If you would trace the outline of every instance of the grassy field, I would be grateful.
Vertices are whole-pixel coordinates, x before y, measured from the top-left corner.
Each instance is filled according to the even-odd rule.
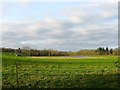
[[[75,58],[53,57],[43,57],[39,58],[23,57],[16,57],[13,53],[13,55],[3,53],[2,60],[2,87],[5,88],[117,88],[119,87],[118,82],[118,67],[116,67],[115,62],[116,60],[117,62],[118,58],[117,56],[103,56],[99,57],[81,58]]]

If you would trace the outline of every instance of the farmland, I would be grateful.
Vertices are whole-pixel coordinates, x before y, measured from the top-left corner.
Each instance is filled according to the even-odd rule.
[[[116,56],[101,56],[82,58],[74,58],[76,57],[66,58],[57,56],[51,57],[33,57],[34,58],[28,57],[18,57],[13,54],[5,53],[3,53],[2,58],[2,87],[5,88],[117,88],[119,87],[118,82],[118,68],[115,63],[118,59],[118,57]]]

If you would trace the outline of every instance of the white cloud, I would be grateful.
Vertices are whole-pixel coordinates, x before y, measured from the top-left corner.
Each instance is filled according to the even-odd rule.
[[[2,28],[3,36],[3,46],[16,47],[18,47],[24,45],[29,45],[33,48],[43,49],[46,48],[48,49],[49,48],[61,50],[77,50],[83,48],[96,48],[100,46],[109,46],[113,47],[117,45],[117,31],[118,33],[117,24],[117,10],[115,5],[111,3],[103,4],[105,3],[100,4],[96,3],[92,4],[90,3],[86,5],[85,6],[85,2],[82,6],[76,7],[67,7],[62,10],[62,15],[60,11],[59,16],[65,17],[68,19],[62,19],[51,17],[44,17],[44,19],[42,20],[37,21],[33,20],[26,20],[15,22],[6,21],[8,22],[1,22],[0,24]],[[114,19],[114,24],[113,22]]]

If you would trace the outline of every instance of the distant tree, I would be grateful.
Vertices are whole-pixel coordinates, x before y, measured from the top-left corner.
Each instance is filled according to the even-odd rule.
[[[101,46],[100,48],[99,46],[98,51],[100,51],[101,53],[102,49]]]
[[[107,46],[106,48],[106,54],[108,55],[109,54],[109,50]]]
[[[6,52],[13,53],[14,51],[14,49],[10,48],[2,48],[2,52]]]
[[[106,53],[106,51],[103,46],[103,49],[102,47],[98,47],[100,48],[96,48],[98,49],[94,52],[98,52],[99,55],[105,55]]]
[[[102,51],[102,55],[105,55],[106,51],[103,46]]]
[[[96,50],[98,51],[100,55],[102,55],[103,49],[104,48],[100,47]]]
[[[105,51],[104,47],[103,46],[102,51]]]
[[[106,47],[106,51],[109,51],[108,47]]]
[[[110,52],[110,54],[113,54],[113,49],[111,47]]]

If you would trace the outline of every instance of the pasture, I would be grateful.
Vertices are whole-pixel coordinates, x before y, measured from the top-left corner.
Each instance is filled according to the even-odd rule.
[[[118,59],[118,57],[116,56],[101,56],[82,58],[77,58],[73,57],[69,58],[59,57],[32,57],[18,57],[13,54],[4,54],[3,52],[2,59],[2,87],[5,88],[117,88],[119,87],[118,82],[118,68],[115,63]]]

